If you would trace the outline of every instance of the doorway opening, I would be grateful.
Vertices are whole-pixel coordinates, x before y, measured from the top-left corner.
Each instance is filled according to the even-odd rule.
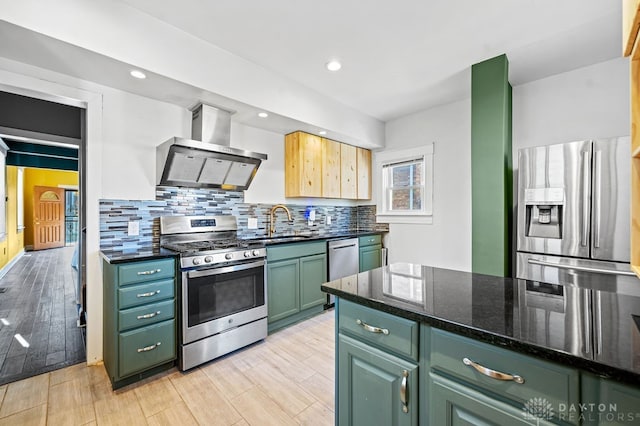
[[[45,95],[41,98],[23,95],[0,90],[0,140],[4,146],[0,174],[6,180],[0,184],[6,195],[6,205],[0,207],[6,216],[0,215],[0,231],[5,224],[5,233],[0,232],[0,335],[0,385],[86,361],[85,309],[86,291],[84,224],[86,208],[84,198],[86,184],[84,174],[86,110],[83,105]]]

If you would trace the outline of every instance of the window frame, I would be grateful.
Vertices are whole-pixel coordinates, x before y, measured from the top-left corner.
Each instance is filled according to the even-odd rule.
[[[393,151],[385,151],[376,153],[376,159],[375,163],[377,190],[377,222],[392,223],[412,223],[433,224],[433,161],[434,143],[415,148]],[[394,164],[412,161],[422,158],[423,168],[423,182],[424,188],[422,210],[405,211],[391,210],[387,207],[388,200],[387,194],[390,189],[387,181],[388,167]]]

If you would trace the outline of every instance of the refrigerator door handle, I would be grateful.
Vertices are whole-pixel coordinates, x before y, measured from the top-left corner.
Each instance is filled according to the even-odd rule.
[[[594,212],[595,216],[594,221],[594,242],[593,244],[595,248],[600,248],[600,235],[601,213],[601,207],[602,203],[601,199],[602,193],[602,151],[597,151],[594,156],[595,166],[595,185],[593,197],[594,197]]]
[[[583,353],[587,355],[591,355],[591,344],[592,340],[591,327],[591,318],[590,314],[591,300],[591,291],[583,291],[583,305],[581,307],[583,314],[584,327],[583,328],[584,334]]]
[[[602,329],[602,314],[601,303],[602,303],[599,291],[595,291],[594,294],[593,308],[595,312],[594,337],[593,335],[594,340],[595,354],[597,356],[602,354],[602,344],[603,340]]]
[[[590,190],[589,167],[590,167],[589,160],[589,152],[585,151],[582,154],[581,162],[582,188],[582,212],[581,235],[580,237],[581,245],[586,247],[588,243],[589,209],[589,196]]]
[[[616,275],[635,276],[637,275],[632,271],[624,271],[609,269],[589,267],[585,266],[560,264],[552,262],[548,262],[533,258],[531,258],[526,260],[530,264],[553,267],[561,269],[574,269],[572,270],[591,272]]]

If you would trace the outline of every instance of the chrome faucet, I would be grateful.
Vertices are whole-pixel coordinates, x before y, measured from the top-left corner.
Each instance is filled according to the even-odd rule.
[[[281,209],[282,209],[287,213],[288,219],[290,222],[293,220],[291,214],[289,210],[285,205],[281,204],[277,204],[272,207],[269,214],[270,220],[269,237],[271,237],[275,231],[275,214],[276,210]]]

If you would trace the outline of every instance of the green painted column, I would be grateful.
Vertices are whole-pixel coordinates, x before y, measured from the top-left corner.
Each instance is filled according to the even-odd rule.
[[[472,207],[472,272],[499,276],[510,276],[511,255],[512,165],[511,131],[512,121],[512,88],[508,81],[508,62],[506,54],[472,65],[471,108]]]

